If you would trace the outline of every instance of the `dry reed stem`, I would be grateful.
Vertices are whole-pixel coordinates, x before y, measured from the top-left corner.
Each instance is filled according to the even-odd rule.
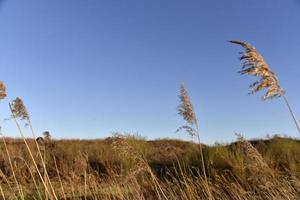
[[[59,179],[60,186],[62,191],[63,197],[65,200],[67,199],[66,196],[66,195],[63,185],[61,178],[60,173],[58,169],[58,168],[55,156],[53,155],[52,154],[54,162],[56,171]]]
[[[52,195],[50,191],[49,191],[45,181],[42,176],[36,162],[34,158],[31,150],[26,140],[22,130],[17,120],[17,117],[20,117],[21,119],[25,119],[30,116],[27,114],[29,113],[25,113],[26,109],[22,101],[17,100],[19,101],[14,101],[15,103],[18,102],[18,104],[21,102],[22,102],[23,105],[21,106],[19,105],[16,107],[12,107],[17,104],[10,104],[9,102],[9,106],[12,114],[12,117],[23,140],[31,158],[34,165],[36,169],[44,187],[45,187],[46,193],[48,193],[51,197]],[[53,193],[54,197],[57,200],[55,193],[54,194]],[[19,108],[22,110],[17,110]]]
[[[20,127],[17,121],[17,117],[18,118],[21,120],[25,120],[27,124],[28,125],[29,125],[31,131],[34,138],[36,138],[34,132],[33,128],[31,123],[29,114],[23,101],[21,98],[18,97],[12,101],[13,102],[9,104],[13,117],[14,121],[15,121],[19,131],[26,145],[26,147],[28,146],[26,141],[24,137]],[[35,140],[34,139],[37,149],[38,149],[38,153],[40,157],[44,171],[44,175],[45,175],[44,179],[42,179],[42,181],[45,187],[47,197],[48,189],[48,182],[51,190],[55,199],[57,199],[55,192],[48,174],[47,172],[46,165],[45,161],[41,153],[38,142]],[[30,154],[31,154],[31,151],[29,147],[27,148]],[[51,193],[50,196],[52,196]]]
[[[198,122],[194,109],[191,99],[185,86],[183,82],[180,87],[180,95],[179,93],[180,104],[178,107],[178,114],[183,117],[183,119],[190,125],[185,125],[176,130],[178,131],[182,129],[186,130],[189,134],[191,136],[196,136],[198,140],[198,144],[200,153],[202,168],[203,173],[207,188],[208,193],[209,195],[209,199],[213,199],[213,197],[209,188],[209,186],[206,172],[204,159],[203,156],[202,146],[199,133]]]
[[[15,157],[14,160],[20,160],[24,162],[29,172],[34,183],[34,185],[36,189],[41,200],[43,200],[43,199],[40,192],[38,188],[37,182],[36,182],[32,171],[29,165],[25,159],[21,157]]]
[[[1,184],[0,185],[0,189],[1,195],[3,200],[6,200],[3,190]]]
[[[44,156],[42,156],[42,155],[39,144],[38,145],[38,140],[34,138],[36,138],[36,137],[30,118],[28,118],[27,123],[29,125],[32,135],[35,140],[34,139],[38,152],[38,154],[41,160],[43,166],[44,172],[45,177],[49,184],[53,193],[55,193],[54,189],[53,188],[52,184],[47,171],[46,164],[46,158],[45,156],[46,150],[44,146]],[[48,139],[45,141],[49,141],[47,140],[51,138],[50,137],[48,138],[49,137],[45,138]],[[45,142],[44,140],[43,142]],[[44,144],[45,146],[45,143]]]
[[[13,177],[18,190],[19,194],[22,199],[24,199],[24,194],[22,192],[19,182],[17,180],[14,169],[11,158],[9,151],[7,147],[7,145],[4,137],[1,132],[0,136],[1,135],[4,146],[8,159],[10,167],[12,171]]]

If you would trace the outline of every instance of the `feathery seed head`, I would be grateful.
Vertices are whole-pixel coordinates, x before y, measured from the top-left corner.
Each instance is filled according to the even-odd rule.
[[[29,120],[29,118],[30,118],[26,108],[21,98],[17,97],[16,99],[12,101],[11,105],[11,109],[14,116],[21,119],[22,120]]]
[[[0,100],[4,99],[7,95],[6,91],[6,87],[4,83],[1,81],[0,82]]]
[[[275,97],[280,97],[284,95],[284,91],[281,87],[277,78],[275,74],[271,69],[264,59],[262,55],[251,45],[249,43],[238,41],[230,41],[231,43],[238,44],[245,48],[245,52],[240,53],[243,55],[239,59],[244,62],[242,62],[242,70],[238,72],[243,75],[243,74],[256,76],[261,78],[250,86],[250,94],[255,93],[265,89],[267,90],[266,94],[263,96],[263,100],[266,100],[271,99]]]
[[[182,116],[189,124],[196,124],[197,122],[196,114],[195,114],[193,106],[191,100],[185,87],[183,83],[182,82],[180,89],[180,94],[179,96],[181,104],[178,107],[178,114]]]
[[[262,156],[256,148],[240,134],[236,133],[237,136],[242,148],[243,148],[248,158],[252,161],[254,161],[255,162],[251,162],[251,166],[252,165],[257,169],[265,169],[265,170],[269,168],[268,164],[267,164]]]

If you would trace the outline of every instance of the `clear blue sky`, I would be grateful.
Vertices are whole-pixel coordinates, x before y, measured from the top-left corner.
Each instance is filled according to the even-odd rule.
[[[38,133],[48,129],[55,138],[103,138],[115,131],[138,133],[151,139],[169,137],[174,138],[191,139],[184,133],[174,133],[183,122],[177,113],[179,83],[184,80],[190,93],[199,118],[201,135],[205,143],[233,141],[235,132],[242,132],[247,138],[262,137],[268,134],[282,133],[294,137],[299,136],[282,99],[265,102],[260,101],[261,94],[248,96],[248,85],[255,79],[241,76],[236,73],[240,68],[238,52],[242,50],[239,46],[229,44],[227,40],[236,39],[249,41],[261,52],[277,74],[296,112],[300,116],[300,96],[299,92],[300,80],[300,0],[229,0],[225,1],[215,0],[180,1],[176,0],[106,0],[53,0],[49,1],[31,0],[3,0],[0,10],[0,79],[6,82],[11,99],[17,96],[22,97],[32,117],[32,122]],[[16,136],[17,132],[11,122],[4,122],[2,125],[5,135]],[[7,102],[2,101],[0,106],[2,119],[8,116]]]

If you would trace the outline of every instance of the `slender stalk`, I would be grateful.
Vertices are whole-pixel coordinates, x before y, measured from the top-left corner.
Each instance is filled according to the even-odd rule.
[[[161,199],[160,193],[160,191],[163,196],[165,200],[168,200],[167,196],[164,194],[166,193],[164,193],[162,188],[157,180],[156,176],[154,175],[150,167],[148,165],[148,171],[154,183],[155,188],[158,195],[159,199]]]
[[[38,149],[38,153],[42,162],[43,167],[44,171],[44,176],[45,180],[47,180],[48,181],[53,194],[55,197],[56,200],[57,198],[55,192],[50,179],[47,171],[46,164],[46,156],[45,158],[46,154],[45,155],[46,151],[46,146],[44,146],[44,150],[43,155],[44,153],[43,157],[38,143],[39,142],[37,142],[35,133],[30,119],[29,118],[28,123],[33,136],[37,149]],[[47,182],[45,182],[47,187],[48,187],[47,184],[48,186]]]
[[[41,180],[45,188],[47,193],[52,196],[51,193],[48,189],[42,176],[34,158],[27,142],[24,135],[22,130],[17,120],[12,108],[11,104],[9,102],[9,106],[12,114],[12,117],[22,138],[28,151],[34,165]],[[58,197],[54,196],[56,200],[58,199],[56,198]]]
[[[199,133],[198,123],[196,123],[196,132],[198,143],[198,145],[200,153],[201,160],[203,173],[206,183],[208,184],[208,182],[206,172],[204,161],[203,151],[202,150],[202,146]]]
[[[196,132],[198,143],[201,159],[203,173],[205,180],[208,193],[209,197],[209,200],[212,200],[213,198],[213,196],[212,195],[209,187],[207,175],[204,162],[204,158],[202,149],[202,145],[201,143],[198,124],[197,120],[195,124],[196,128]]]
[[[67,199],[66,196],[63,185],[60,175],[60,172],[59,172],[55,156],[52,154],[52,155],[54,162],[56,170],[59,180],[63,196],[63,199],[67,200],[65,199]]]
[[[21,198],[24,199],[24,195],[23,194],[20,186],[17,180],[14,170],[12,163],[10,154],[8,150],[4,136],[1,134],[4,145],[6,152],[6,153],[8,157],[9,164],[12,171],[13,177],[17,187],[19,193]]]
[[[21,157],[16,157],[19,159],[24,162],[33,180],[34,185],[41,200],[43,200],[43,199],[40,192],[36,181],[35,180],[32,170],[31,170],[29,165],[26,160]]]
[[[297,120],[295,115],[287,99],[285,95],[283,95],[283,98],[286,104],[293,119],[297,128],[299,133],[300,133],[300,126],[298,120]]]
[[[84,199],[86,200],[87,198],[87,173],[85,168],[84,177],[84,191],[85,195],[84,193]]]
[[[3,200],[6,200],[3,190],[0,184],[0,189],[1,195]]]
[[[43,165],[44,169],[44,175],[43,173],[44,177],[44,180],[48,180],[47,177],[47,171],[45,170],[46,168],[46,146],[44,142],[43,160],[44,159]],[[46,192],[45,190],[45,192],[46,200],[48,200],[48,196]],[[48,183],[49,182],[45,181],[47,187],[48,187]]]

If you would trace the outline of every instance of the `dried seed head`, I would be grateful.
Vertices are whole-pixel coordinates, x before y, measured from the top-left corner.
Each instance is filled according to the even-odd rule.
[[[143,157],[143,155],[139,152],[131,145],[129,144],[126,136],[116,133],[115,133],[113,138],[112,145],[113,150],[123,159],[126,160],[126,163],[131,163],[131,165],[128,171],[128,173],[126,173],[126,177],[125,182],[126,182],[140,174],[142,174],[148,172],[151,170],[148,164]]]
[[[264,59],[262,55],[251,45],[249,43],[238,41],[229,41],[232,43],[238,44],[245,48],[245,52],[243,52],[241,58],[240,56],[240,60],[244,62],[242,62],[242,70],[238,72],[241,74],[251,75],[260,77],[260,80],[250,85],[250,94],[255,93],[265,89],[267,90],[266,94],[263,96],[263,100],[266,100],[271,99],[275,97],[280,97],[284,95],[284,91],[281,87],[277,78],[275,74],[271,69]]]
[[[0,100],[4,99],[7,95],[6,91],[6,87],[4,83],[1,81],[0,82]]]
[[[14,116],[21,119],[22,120],[29,120],[29,115],[25,106],[21,98],[17,97],[16,99],[12,101],[11,106],[11,110]]]
[[[182,116],[189,124],[193,125],[197,124],[197,120],[191,100],[185,87],[184,84],[181,84],[180,90],[180,94],[179,96],[180,100],[180,104],[178,107],[178,114]]]
[[[248,158],[252,161],[251,164],[252,165],[256,167],[254,168],[261,169],[265,169],[269,168],[267,164],[262,156],[255,147],[240,134],[236,134],[238,138],[239,143],[240,141],[241,146],[244,150],[247,155]]]
[[[240,134],[236,134],[238,138],[239,143],[241,146],[241,147],[245,154],[246,162],[247,163],[245,163],[248,169],[249,169],[256,174],[259,174],[260,180],[262,181],[266,179],[268,176],[268,180],[270,180],[269,178],[273,177],[273,169],[272,171],[268,164],[263,157],[255,147]]]

